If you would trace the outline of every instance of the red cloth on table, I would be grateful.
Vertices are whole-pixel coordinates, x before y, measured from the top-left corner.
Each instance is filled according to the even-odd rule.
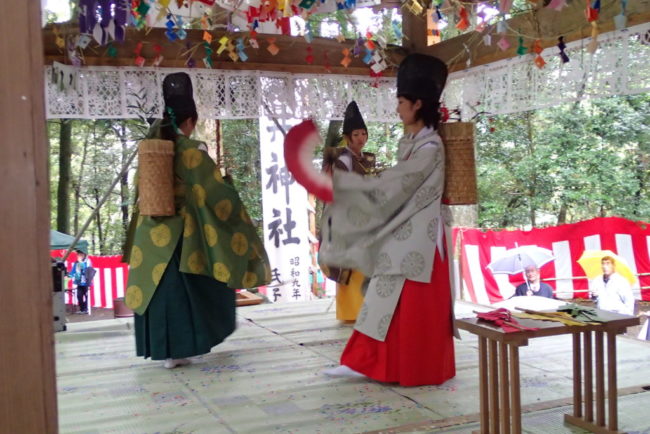
[[[455,361],[448,262],[442,259],[437,251],[435,257],[431,283],[424,283],[406,280],[384,342],[373,339],[355,330],[348,342],[341,357],[341,364],[377,381],[395,383],[405,386],[413,386],[441,384],[455,376]]]
[[[539,330],[536,328],[526,327],[519,324],[517,320],[512,315],[510,311],[504,308],[500,308],[489,312],[477,313],[477,318],[492,322],[503,329],[506,333],[522,331],[523,330]],[[515,327],[511,324],[517,325]]]

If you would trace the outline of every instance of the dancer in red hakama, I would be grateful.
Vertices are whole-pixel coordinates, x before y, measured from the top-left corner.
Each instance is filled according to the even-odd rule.
[[[341,357],[341,366],[327,371],[329,375],[363,375],[382,382],[392,382],[407,386],[440,384],[455,376],[453,302],[449,280],[448,258],[445,252],[441,200],[444,184],[445,163],[444,146],[438,134],[440,98],[447,76],[447,66],[437,58],[414,53],[406,57],[399,67],[397,82],[398,113],[405,127],[405,136],[399,141],[398,164],[375,177],[363,177],[354,173],[335,170],[331,179],[322,178],[296,166],[295,178],[330,203],[325,208],[321,225],[322,241],[319,258],[323,265],[357,269],[370,279],[363,304],[352,335]],[[301,134],[305,142],[314,141],[315,127],[307,121],[290,132],[285,143],[285,154]],[[307,161],[313,153],[307,146],[295,150]]]

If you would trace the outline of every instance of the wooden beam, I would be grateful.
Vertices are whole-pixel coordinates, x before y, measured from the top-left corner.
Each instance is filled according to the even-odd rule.
[[[539,38],[544,49],[558,44],[558,36],[564,36],[565,43],[586,38],[591,36],[592,27],[585,17],[585,1],[571,1],[568,6],[560,12],[543,8],[508,20],[508,29],[506,37],[512,48],[503,52],[495,43],[501,38],[491,29],[492,45],[488,46],[483,44],[483,34],[473,31],[429,47],[418,48],[418,52],[433,55],[447,62],[450,67],[450,72],[465,69],[468,56],[464,48],[465,44],[470,49],[471,67],[490,63],[517,56],[516,50],[518,45],[518,33],[525,34],[524,44],[529,50],[535,38]],[[620,0],[602,0],[598,23],[599,32],[604,33],[615,29],[613,17],[620,14]],[[650,0],[629,0],[627,8],[627,22],[629,26],[650,22]]]
[[[2,308],[0,318],[0,386],[0,433],[57,433],[56,393],[53,343],[52,274],[49,256],[49,186],[47,168],[47,145],[45,128],[42,43],[40,1],[21,1],[4,8],[0,18],[0,26],[8,37],[0,39],[0,53],[5,60],[0,70],[3,96],[0,100],[0,128],[3,133],[0,146],[0,199],[3,204],[3,229],[0,233],[0,261],[2,269]]]
[[[233,62],[228,55],[227,49],[218,56],[219,39],[226,33],[220,32],[212,32],[213,67],[217,69],[236,70],[254,70],[314,74],[369,75],[369,67],[363,63],[361,56],[353,58],[348,68],[341,66],[342,48],[352,48],[355,41],[351,40],[340,43],[335,40],[324,38],[314,38],[311,45],[303,38],[279,35],[259,35],[260,49],[247,47],[245,51],[249,58],[247,62]],[[125,43],[112,43],[118,50],[117,58],[108,57],[106,46],[101,47],[93,42],[83,51],[83,64],[90,66],[135,66],[135,56],[134,51],[139,42],[143,43],[141,54],[146,60],[145,66],[151,66],[155,57],[154,46],[159,45],[164,59],[160,67],[187,67],[187,60],[192,57],[197,68],[204,68],[205,51],[202,45],[203,30],[188,30],[187,38],[183,41],[169,41],[165,35],[165,29],[150,29],[146,31],[128,28]],[[57,47],[54,27],[50,25],[43,30],[45,64],[50,64],[55,61],[63,63],[70,63],[64,52]],[[391,63],[398,63],[405,54],[401,47],[392,46],[387,49]],[[65,39],[78,33],[77,27],[67,24],[55,27]],[[269,37],[273,37],[280,50],[274,57],[267,49]],[[227,35],[232,39],[249,36],[247,32]],[[306,62],[309,47],[314,60],[311,65]],[[396,75],[394,71],[386,70],[384,76]],[[329,71],[325,67],[326,62],[330,64]]]

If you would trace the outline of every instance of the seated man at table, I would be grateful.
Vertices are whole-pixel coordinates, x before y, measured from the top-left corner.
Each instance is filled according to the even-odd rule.
[[[532,295],[550,298],[554,298],[552,288],[547,284],[540,281],[540,274],[539,269],[535,266],[527,266],[525,269],[526,282],[523,283],[516,287],[514,296],[530,296]]]

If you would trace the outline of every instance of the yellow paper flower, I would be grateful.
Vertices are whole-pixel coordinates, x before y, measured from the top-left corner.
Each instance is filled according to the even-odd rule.
[[[203,157],[202,152],[197,149],[189,149],[184,151],[183,152],[181,157],[184,166],[189,169],[193,169],[197,167],[201,164]]]
[[[192,193],[193,191],[194,198],[198,206],[201,207],[205,206],[206,195],[206,191],[205,190],[202,186],[198,184],[194,184],[192,188]]]
[[[224,199],[215,204],[214,211],[216,215],[220,220],[225,221],[229,218],[233,208],[231,201],[228,199]]]
[[[132,270],[138,267],[142,264],[143,259],[143,255],[142,251],[138,246],[134,245],[132,248],[130,257],[129,266]]]
[[[206,241],[210,247],[212,247],[216,245],[218,241],[218,234],[216,230],[213,226],[209,224],[205,224],[203,228]]]
[[[188,267],[191,272],[197,274],[203,271],[205,266],[205,262],[204,255],[202,251],[194,251],[188,258]]]
[[[243,233],[238,232],[233,235],[231,241],[231,247],[234,253],[240,256],[245,255],[248,249],[248,241],[246,237]]]
[[[155,266],[154,267],[152,271],[152,279],[154,283],[157,287],[167,266],[167,263],[160,263]]]
[[[216,279],[222,282],[227,283],[230,279],[230,272],[228,268],[224,263],[218,262],[213,265],[213,274],[215,278]]]
[[[125,294],[125,298],[126,304],[129,308],[133,309],[137,309],[142,303],[143,299],[143,294],[141,289],[137,285],[133,285],[128,287]]]
[[[158,247],[163,247],[167,245],[171,240],[171,232],[169,228],[166,224],[161,223],[156,226],[150,230],[150,237],[154,245]]]

